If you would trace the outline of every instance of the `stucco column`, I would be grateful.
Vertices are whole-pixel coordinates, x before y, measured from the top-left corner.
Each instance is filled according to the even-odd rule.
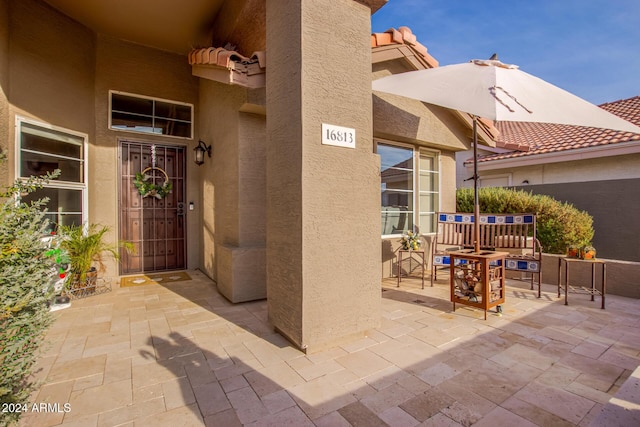
[[[267,288],[269,317],[275,328],[301,348],[311,351],[355,337],[378,325],[380,316],[380,246],[379,157],[373,153],[370,33],[370,8],[352,0],[267,0],[267,47],[268,57],[267,90]],[[322,144],[322,123],[354,129],[356,147],[348,148]]]

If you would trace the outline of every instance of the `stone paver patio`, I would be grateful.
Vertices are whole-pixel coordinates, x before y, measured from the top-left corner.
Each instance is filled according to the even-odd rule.
[[[215,285],[199,271],[188,271],[193,280],[171,284],[116,288],[113,292],[73,302],[72,307],[55,313],[57,320],[48,334],[51,345],[39,360],[37,377],[45,382],[32,398],[32,402],[69,403],[69,412],[27,414],[20,423],[25,426],[232,426],[236,425],[347,426],[470,426],[587,426],[640,363],[640,300],[607,295],[607,310],[584,295],[571,295],[568,306],[555,296],[554,287],[546,285],[541,300],[521,282],[509,288],[502,318],[491,312],[485,322],[482,311],[459,306],[454,314],[445,281],[421,291],[418,280],[407,279],[398,290],[393,279],[382,283],[382,325],[363,339],[308,356],[295,349],[269,326],[265,301],[232,305],[216,292]]]

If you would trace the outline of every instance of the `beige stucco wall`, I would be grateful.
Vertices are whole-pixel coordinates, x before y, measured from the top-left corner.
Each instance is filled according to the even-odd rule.
[[[206,273],[217,282],[218,288],[230,301],[237,302],[266,298],[266,142],[266,120],[264,115],[244,112],[243,110],[259,111],[265,97],[256,96],[256,91],[234,86],[203,80],[200,89],[200,104],[201,138],[213,146],[213,158],[202,165],[204,215],[203,220],[203,260]]]
[[[94,138],[93,103],[93,75],[95,38],[91,32],[40,2],[27,0],[20,2],[8,2],[8,23],[2,29],[8,32],[6,56],[2,55],[8,72],[3,80],[3,90],[7,97],[9,108],[2,119],[6,127],[2,134],[3,144],[9,148],[8,181],[15,179],[14,165],[16,152],[15,131],[15,118],[19,116],[58,126],[87,134],[90,140]]]
[[[113,229],[109,237],[112,241],[117,238],[118,138],[183,145],[192,148],[194,141],[140,134],[108,131],[109,100],[108,91],[114,90],[196,104],[198,100],[198,79],[192,76],[186,58],[98,35],[44,4],[33,0],[18,1],[9,3],[9,76],[1,80],[5,85],[8,80],[8,95],[11,108],[9,120],[9,131],[2,139],[4,144],[8,139],[12,152],[10,160],[13,164],[15,146],[13,126],[16,114],[88,135],[89,146],[86,158],[88,163],[88,222],[105,224]],[[199,175],[195,165],[189,160],[187,170],[187,197],[195,202],[196,210],[188,213],[188,267],[197,268],[200,254],[198,240],[200,199],[198,190]],[[118,275],[118,270],[114,262],[109,262],[107,275]]]
[[[10,101],[16,114],[21,114],[59,126],[88,134],[92,138],[94,129],[93,82],[95,37],[90,31],[40,2],[29,0],[22,2],[10,2],[11,19],[10,26]]]
[[[374,113],[374,136],[404,142],[413,143],[419,146],[455,151],[468,150],[469,144],[468,127],[463,126],[461,122],[452,112],[442,108],[428,105],[416,100],[383,93],[375,92],[373,99]]]
[[[269,316],[274,325],[297,345],[312,350],[349,336],[358,335],[378,324],[380,315],[379,159],[373,152],[370,71],[370,9],[352,0],[322,0],[284,1],[267,0],[267,48],[270,64],[279,64],[267,73],[267,178],[269,201],[267,205],[267,259]],[[356,149],[321,144],[321,123],[355,128]]]
[[[634,153],[621,156],[601,157],[588,159],[574,160],[562,162],[544,162],[544,159],[540,159],[538,164],[519,167],[508,167],[483,171],[481,166],[481,178],[488,178],[494,176],[511,176],[512,185],[520,185],[527,179],[530,185],[596,181],[620,179],[631,179],[640,178],[640,154]]]

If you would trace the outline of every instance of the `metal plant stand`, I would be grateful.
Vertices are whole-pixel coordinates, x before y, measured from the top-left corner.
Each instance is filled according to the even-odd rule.
[[[73,299],[79,299],[111,292],[112,288],[111,283],[111,278],[107,277],[98,277],[90,280],[86,280],[83,284],[78,281],[73,281],[69,286],[65,293]]]

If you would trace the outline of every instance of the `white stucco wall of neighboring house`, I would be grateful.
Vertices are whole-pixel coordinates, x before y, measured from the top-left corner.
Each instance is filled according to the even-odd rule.
[[[517,186],[568,183],[640,178],[640,153],[629,152],[612,156],[605,152],[604,148],[599,150],[590,149],[583,152],[575,150],[565,155],[555,155],[547,157],[543,155],[527,157],[505,161],[494,161],[487,163],[479,162],[480,187],[491,186]],[[473,175],[472,165],[464,165],[465,161],[472,158],[471,152],[461,152],[456,154],[457,170],[457,188],[473,187],[473,180],[463,181]],[[478,153],[487,154],[483,149]]]

